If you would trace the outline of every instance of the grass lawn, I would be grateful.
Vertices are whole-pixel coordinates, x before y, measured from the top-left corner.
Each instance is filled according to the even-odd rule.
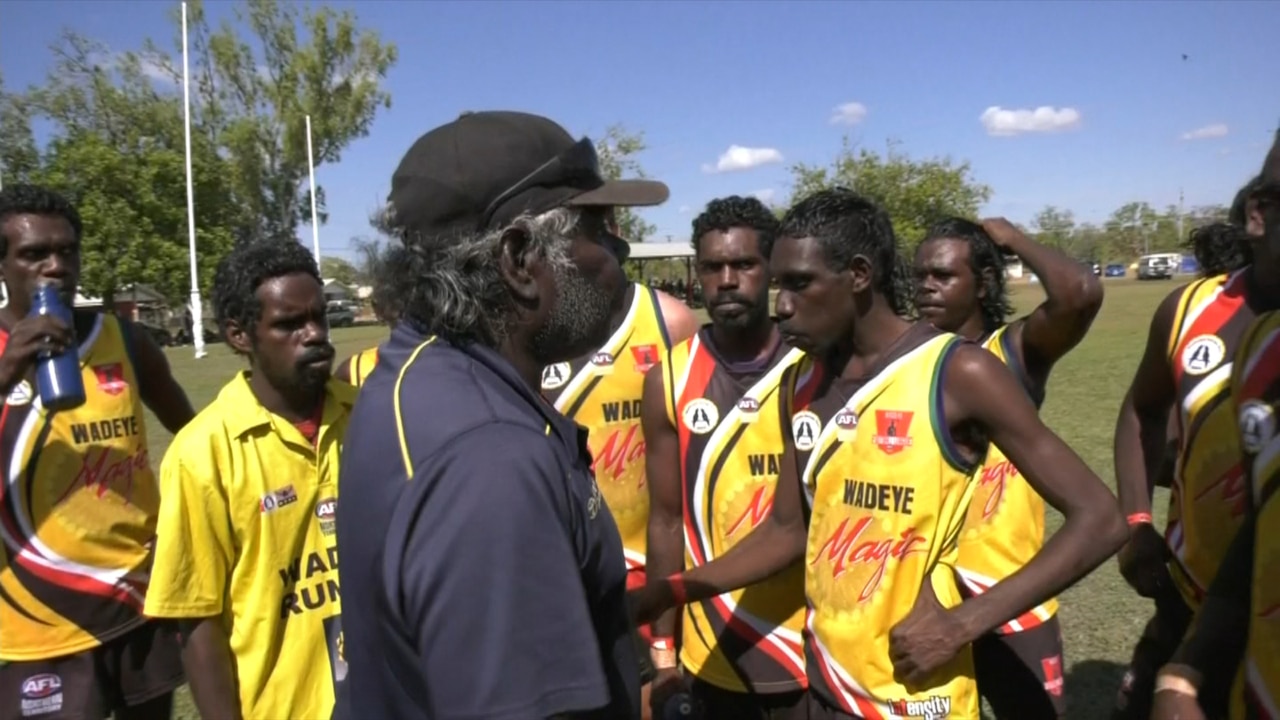
[[[1112,483],[1112,440],[1114,423],[1119,404],[1141,354],[1151,315],[1162,297],[1176,286],[1171,283],[1119,280],[1106,282],[1107,296],[1102,310],[1085,342],[1061,362],[1051,378],[1043,414],[1047,423],[1081,454],[1088,464],[1108,483]],[[1060,615],[1066,641],[1066,689],[1069,699],[1069,717],[1085,720],[1106,716],[1132,647],[1150,613],[1152,604],[1132,594],[1121,578],[1112,560],[1062,596]],[[243,364],[222,345],[212,345],[206,358],[195,361],[191,347],[170,350],[168,354],[176,377],[182,383],[196,408],[202,408]],[[379,326],[334,330],[333,337],[340,359],[382,340],[386,331]],[[1014,299],[1020,312],[1028,311],[1044,297],[1037,285],[1018,285]],[[148,426],[152,455],[158,462],[171,436],[151,417]],[[184,689],[178,697],[176,717],[182,720],[197,720],[199,716]],[[1167,491],[1158,488],[1156,503],[1159,526],[1163,526]],[[1051,510],[1048,522],[1051,531],[1059,526],[1062,518]]]

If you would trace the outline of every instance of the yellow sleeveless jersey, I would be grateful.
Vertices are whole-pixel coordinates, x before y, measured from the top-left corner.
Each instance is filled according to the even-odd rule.
[[[1233,372],[1232,389],[1238,424],[1238,432],[1248,483],[1248,495],[1255,521],[1254,564],[1251,588],[1251,610],[1247,648],[1242,669],[1245,690],[1234,698],[1232,717],[1240,719],[1280,718],[1280,586],[1275,579],[1280,564],[1280,467],[1280,436],[1277,432],[1277,415],[1280,411],[1280,310],[1262,315],[1242,337]]]
[[[362,351],[351,357],[349,365],[350,384],[356,387],[361,387],[378,362],[378,347],[375,346]]]
[[[245,720],[329,718],[335,702],[336,688],[347,676],[342,634],[340,577],[335,525],[341,447],[357,391],[334,378],[328,385],[314,440],[308,440],[299,428],[264,408],[248,384],[248,372],[240,372],[195,418],[176,434],[160,466],[163,492],[154,575],[145,606],[150,617],[182,619],[220,617],[234,658],[241,711]]]
[[[1176,395],[1175,419],[1178,429],[1178,453],[1171,491],[1166,539],[1175,559],[1169,566],[1176,585],[1190,607],[1198,608],[1224,554],[1240,525],[1245,508],[1246,497],[1235,418],[1229,393],[1233,358],[1241,337],[1254,317],[1245,300],[1246,273],[1242,272],[1199,280],[1186,288],[1179,301],[1168,348]]]
[[[648,490],[645,486],[645,445],[642,432],[640,407],[645,374],[671,348],[655,291],[640,285],[634,285],[633,299],[622,323],[597,351],[571,362],[564,362],[544,367],[541,383],[544,396],[563,414],[589,430],[589,444],[594,460],[593,468],[603,496],[622,537],[628,568],[639,569],[644,567],[649,504]]]
[[[668,418],[678,433],[682,476],[686,567],[697,567],[716,559],[748,535],[769,513],[784,448],[780,393],[785,372],[804,355],[781,344],[768,359],[739,372],[718,358],[705,331],[673,347],[662,367]],[[733,692],[779,693],[806,688],[801,631],[804,617],[803,567],[797,565],[764,582],[685,606],[681,639],[681,664],[696,679]]]
[[[0,660],[21,661],[59,657],[94,648],[141,625],[159,505],[158,485],[149,461],[144,410],[124,328],[115,316],[98,315],[79,349],[86,402],[79,407],[50,414],[42,408],[33,380],[24,380],[9,394],[0,417],[0,449],[5,476],[0,514],[5,550],[0,566]]]
[[[793,413],[790,424],[811,512],[806,555],[806,659],[811,690],[845,712],[869,720],[926,717],[979,720],[979,700],[969,646],[935,674],[927,688],[909,690],[895,680],[889,649],[889,631],[909,613],[927,583],[943,607],[952,608],[963,601],[954,568],[958,540],[973,490],[977,468],[967,465],[954,445],[941,410],[943,368],[953,350],[963,342],[959,337],[917,325],[875,374],[850,392],[840,392],[840,379],[807,408]]]
[[[1037,554],[1044,544],[1045,503],[1003,453],[993,445],[989,449],[976,485],[960,540],[957,570],[968,591],[975,595],[980,594],[1021,569]],[[1006,325],[994,331],[982,345],[1007,365],[1029,390],[1029,381],[1014,349]],[[1006,634],[1028,630],[1050,620],[1058,609],[1057,599],[1052,599],[998,628],[996,632]]]

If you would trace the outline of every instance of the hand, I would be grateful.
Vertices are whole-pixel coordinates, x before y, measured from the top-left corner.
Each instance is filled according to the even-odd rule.
[[[960,629],[954,618],[938,601],[930,583],[927,579],[914,605],[908,615],[890,631],[889,655],[893,664],[895,679],[906,687],[924,687],[930,677],[947,662],[954,658],[964,644],[959,634]]]
[[[999,248],[1009,249],[1011,244],[1023,237],[1023,233],[1015,226],[1003,217],[982,219],[981,224],[984,230]]]
[[[27,373],[35,357],[40,353],[58,354],[72,346],[75,340],[73,330],[59,319],[49,315],[33,315],[24,318],[13,326],[3,352],[0,356],[0,387],[9,388],[18,383]]]
[[[1118,555],[1120,571],[1125,580],[1141,597],[1156,598],[1167,592],[1172,585],[1172,580],[1167,565],[1171,555],[1165,540],[1151,523],[1142,522],[1131,527],[1129,540],[1121,549]]]
[[[651,579],[645,585],[628,591],[627,598],[633,622],[637,627],[651,623],[667,610],[676,606],[675,599],[669,583],[664,579],[655,580]]]
[[[686,689],[686,681],[677,666],[663,669],[658,669],[650,687],[649,701],[652,718],[663,718],[665,706],[668,699]]]
[[[1154,693],[1150,720],[1207,720],[1196,698],[1190,695],[1170,690],[1164,690]]]

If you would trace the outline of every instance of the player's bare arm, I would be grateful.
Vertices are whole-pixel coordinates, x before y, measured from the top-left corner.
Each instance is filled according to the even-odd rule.
[[[667,416],[662,377],[666,367],[660,364],[653,367],[646,374],[641,407],[642,425],[646,447],[646,476],[650,499],[646,561],[646,572],[655,578],[665,578],[684,569],[684,550],[682,529],[683,505],[678,433]],[[658,637],[674,637],[678,613],[673,607],[653,621],[653,636]]]
[[[773,504],[767,517],[744,539],[716,560],[681,574],[675,585],[666,578],[651,572],[646,586],[631,593],[633,615],[639,623],[650,622],[662,612],[681,603],[706,599],[768,579],[803,558],[807,536],[807,525],[803,510],[802,487],[799,477],[796,453],[791,441],[787,439]]]
[[[202,717],[232,720],[241,720],[242,715],[238,690],[229,640],[220,616],[207,618],[180,621],[183,646],[182,657],[193,699]]]
[[[170,433],[175,433],[187,424],[194,416],[194,411],[184,390],[174,377],[166,357],[151,335],[132,323],[123,323],[126,332],[130,332],[135,350],[138,377],[146,379],[140,383],[140,395],[145,405],[151,410]]]
[[[655,291],[671,345],[675,345],[691,337],[698,331],[700,324],[694,312],[682,301],[662,291]]]
[[[932,592],[921,592],[921,601],[891,634],[892,654],[896,670],[909,682],[922,683],[961,648],[1072,585],[1116,551],[1125,539],[1125,525],[1109,490],[1076,453],[1043,424],[1036,409],[1006,365],[979,346],[966,344],[959,347],[948,361],[943,388],[944,415],[953,435],[976,460],[984,450],[974,436],[985,436],[1017,466],[1035,491],[1066,517],[1065,523],[1026,566],[986,592],[943,612]]]
[[[348,384],[352,384],[351,372],[353,357],[347,357],[336,366],[333,372],[334,377]]]
[[[1120,408],[1115,431],[1114,448],[1115,475],[1120,507],[1130,522],[1130,538],[1120,555],[1120,569],[1127,582],[1143,597],[1154,597],[1171,582],[1166,564],[1169,552],[1165,542],[1150,520],[1153,488],[1160,480],[1168,447],[1169,414],[1175,400],[1176,391],[1168,355],[1168,341],[1182,293],[1181,287],[1166,297],[1153,315],[1145,349],[1134,378]]]
[[[1104,294],[1102,285],[1089,267],[1056,250],[1037,243],[1003,218],[984,219],[982,225],[995,243],[1017,255],[1038,277],[1047,298],[1025,318],[1009,329],[1031,381],[1042,388],[1053,365],[1083,339],[1101,307]]]
[[[1235,672],[1246,648],[1251,606],[1250,600],[1254,563],[1255,519],[1251,512],[1246,517],[1228,550],[1186,637],[1169,664],[1162,668],[1158,676],[1152,714],[1153,720],[1195,720],[1203,717],[1195,695],[1207,676],[1216,673]]]

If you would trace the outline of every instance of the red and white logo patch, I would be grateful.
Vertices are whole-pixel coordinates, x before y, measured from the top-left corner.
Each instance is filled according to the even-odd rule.
[[[912,439],[909,433],[914,412],[910,411],[876,410],[876,433],[873,437],[873,442],[880,450],[890,455],[895,454],[912,445]]]
[[[112,363],[101,365],[93,366],[93,370],[97,379],[98,389],[112,396],[120,395],[127,387],[127,383],[124,378],[122,363]]]

